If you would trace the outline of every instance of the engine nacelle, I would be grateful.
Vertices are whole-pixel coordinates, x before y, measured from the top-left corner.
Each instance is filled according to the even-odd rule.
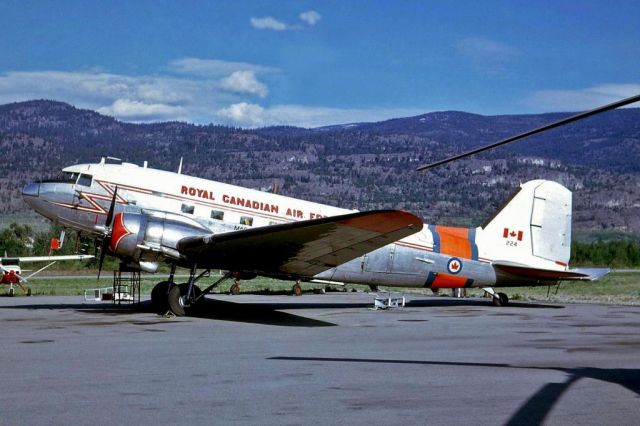
[[[177,214],[158,212],[146,212],[140,213],[129,213],[125,212],[117,213],[114,217],[109,247],[111,253],[121,258],[133,261],[140,264],[154,262],[161,258],[169,257],[180,259],[180,254],[176,249],[177,242],[184,237],[200,235],[211,233],[209,229],[192,219]],[[152,268],[140,268],[144,270]]]

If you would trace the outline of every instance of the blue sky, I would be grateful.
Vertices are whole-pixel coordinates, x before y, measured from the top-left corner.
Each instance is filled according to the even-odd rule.
[[[438,110],[459,110],[488,115],[582,110],[640,92],[640,2],[634,1],[407,1],[60,1],[0,1],[0,103],[46,98],[63,101],[126,121],[145,122],[173,120],[252,127],[282,124],[308,127],[415,115]]]

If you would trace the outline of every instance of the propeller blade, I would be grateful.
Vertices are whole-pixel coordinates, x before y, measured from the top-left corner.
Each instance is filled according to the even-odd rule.
[[[99,263],[99,267],[97,276],[97,280],[99,281],[103,264],[103,263],[109,243],[110,237],[109,238],[105,237],[103,240],[100,255]]]
[[[115,208],[117,196],[118,186],[116,186],[114,190],[113,198],[112,198],[105,222],[105,235],[102,240],[97,279],[98,281],[100,277],[103,264],[108,248],[110,244],[112,231],[112,223],[114,215]]]
[[[520,140],[545,131],[574,122],[600,113],[633,103],[640,101],[640,95],[635,95],[606,105],[565,118],[552,123],[494,143],[481,147],[432,163],[418,167],[416,170],[420,171],[435,167],[486,151],[497,147],[503,145]]]
[[[113,198],[112,198],[110,206],[105,223],[105,227],[108,228],[110,227],[113,219],[116,201],[117,196],[118,186],[116,186],[114,192]]]

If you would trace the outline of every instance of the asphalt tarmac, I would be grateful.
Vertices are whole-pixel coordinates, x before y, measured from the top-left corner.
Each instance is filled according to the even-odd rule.
[[[197,318],[164,318],[153,313],[146,302],[134,309],[103,303],[85,303],[79,297],[0,297],[0,363],[0,425],[49,424],[242,424],[295,425],[304,424],[403,424],[637,424],[640,411],[640,307],[560,304],[518,303],[499,309],[482,299],[457,300],[440,297],[413,297],[405,308],[385,311],[371,311],[372,296],[361,293],[290,296],[217,296],[206,301],[206,311]]]

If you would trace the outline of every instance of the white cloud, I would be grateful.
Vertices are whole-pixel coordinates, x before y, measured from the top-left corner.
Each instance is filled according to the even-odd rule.
[[[538,111],[578,111],[590,109],[628,97],[630,97],[640,93],[640,84],[604,84],[588,88],[573,90],[545,90],[534,92],[524,103]],[[630,107],[639,107],[638,103],[627,106]]]
[[[278,72],[279,68],[241,62],[223,61],[222,60],[193,58],[188,57],[175,60],[170,63],[170,69],[179,73],[201,76],[214,77],[224,75],[228,75],[236,71],[251,71],[255,73],[269,73]]]
[[[472,63],[490,74],[498,74],[503,73],[506,69],[508,64],[520,55],[520,51],[517,49],[504,43],[490,39],[478,37],[471,37],[460,40],[456,43],[455,47],[458,53]]]
[[[127,121],[185,120],[195,122],[209,122],[215,118],[211,113],[230,102],[238,102],[239,96],[221,88],[218,80],[180,78],[152,75],[132,76],[103,73],[46,71],[10,72],[0,75],[0,103],[16,102],[34,99],[50,99],[67,102],[78,107],[96,110]]]
[[[277,31],[286,31],[290,27],[285,23],[278,20],[272,17],[265,17],[261,18],[251,17],[250,20],[251,24],[254,28],[261,29],[267,29]]]
[[[408,109],[350,109],[322,107],[312,107],[300,105],[278,105],[266,108],[256,104],[242,102],[228,106],[217,111],[217,115],[225,124],[243,127],[261,127],[275,125],[291,125],[301,127],[310,128],[336,124],[341,124],[379,121],[392,118],[412,116],[424,113],[424,110]]]
[[[240,102],[221,109],[217,113],[218,116],[233,125],[238,125],[242,127],[259,127],[264,126],[270,121],[267,116],[268,115],[264,108],[258,105]]]
[[[134,121],[141,121],[156,120],[164,118],[170,120],[179,120],[183,121],[187,118],[182,118],[185,112],[182,107],[156,103],[150,104],[139,101],[124,99],[117,99],[111,106],[99,108],[97,111],[102,114],[118,117],[122,119]]]
[[[253,71],[242,70],[244,71],[235,71],[229,76],[221,80],[221,87],[232,92],[239,93],[243,93],[257,95],[263,98],[267,95],[268,91],[267,86],[258,81]]]
[[[260,18],[250,17],[250,23],[254,28],[278,31],[297,30],[301,30],[305,28],[305,26],[300,24],[292,25],[270,16]],[[310,11],[301,12],[298,16],[301,21],[305,23],[307,27],[313,27],[321,20],[322,16],[317,11],[309,10]]]
[[[37,99],[50,99],[69,103],[80,108],[92,109],[124,121],[151,122],[177,120],[203,124],[208,123],[224,124],[246,127],[257,127],[273,125],[288,125],[304,127],[315,127],[336,124],[377,121],[385,119],[419,114],[426,111],[407,109],[359,109],[322,107],[299,105],[286,105],[262,106],[250,101],[250,96],[266,97],[270,89],[256,77],[262,72],[272,72],[272,68],[250,64],[191,58],[171,62],[170,67],[183,70],[186,75],[143,75],[133,76],[103,72],[19,71],[0,73],[0,104]]]
[[[322,17],[319,13],[313,10],[308,10],[310,11],[303,12],[299,14],[299,18],[310,26],[314,26]]]

